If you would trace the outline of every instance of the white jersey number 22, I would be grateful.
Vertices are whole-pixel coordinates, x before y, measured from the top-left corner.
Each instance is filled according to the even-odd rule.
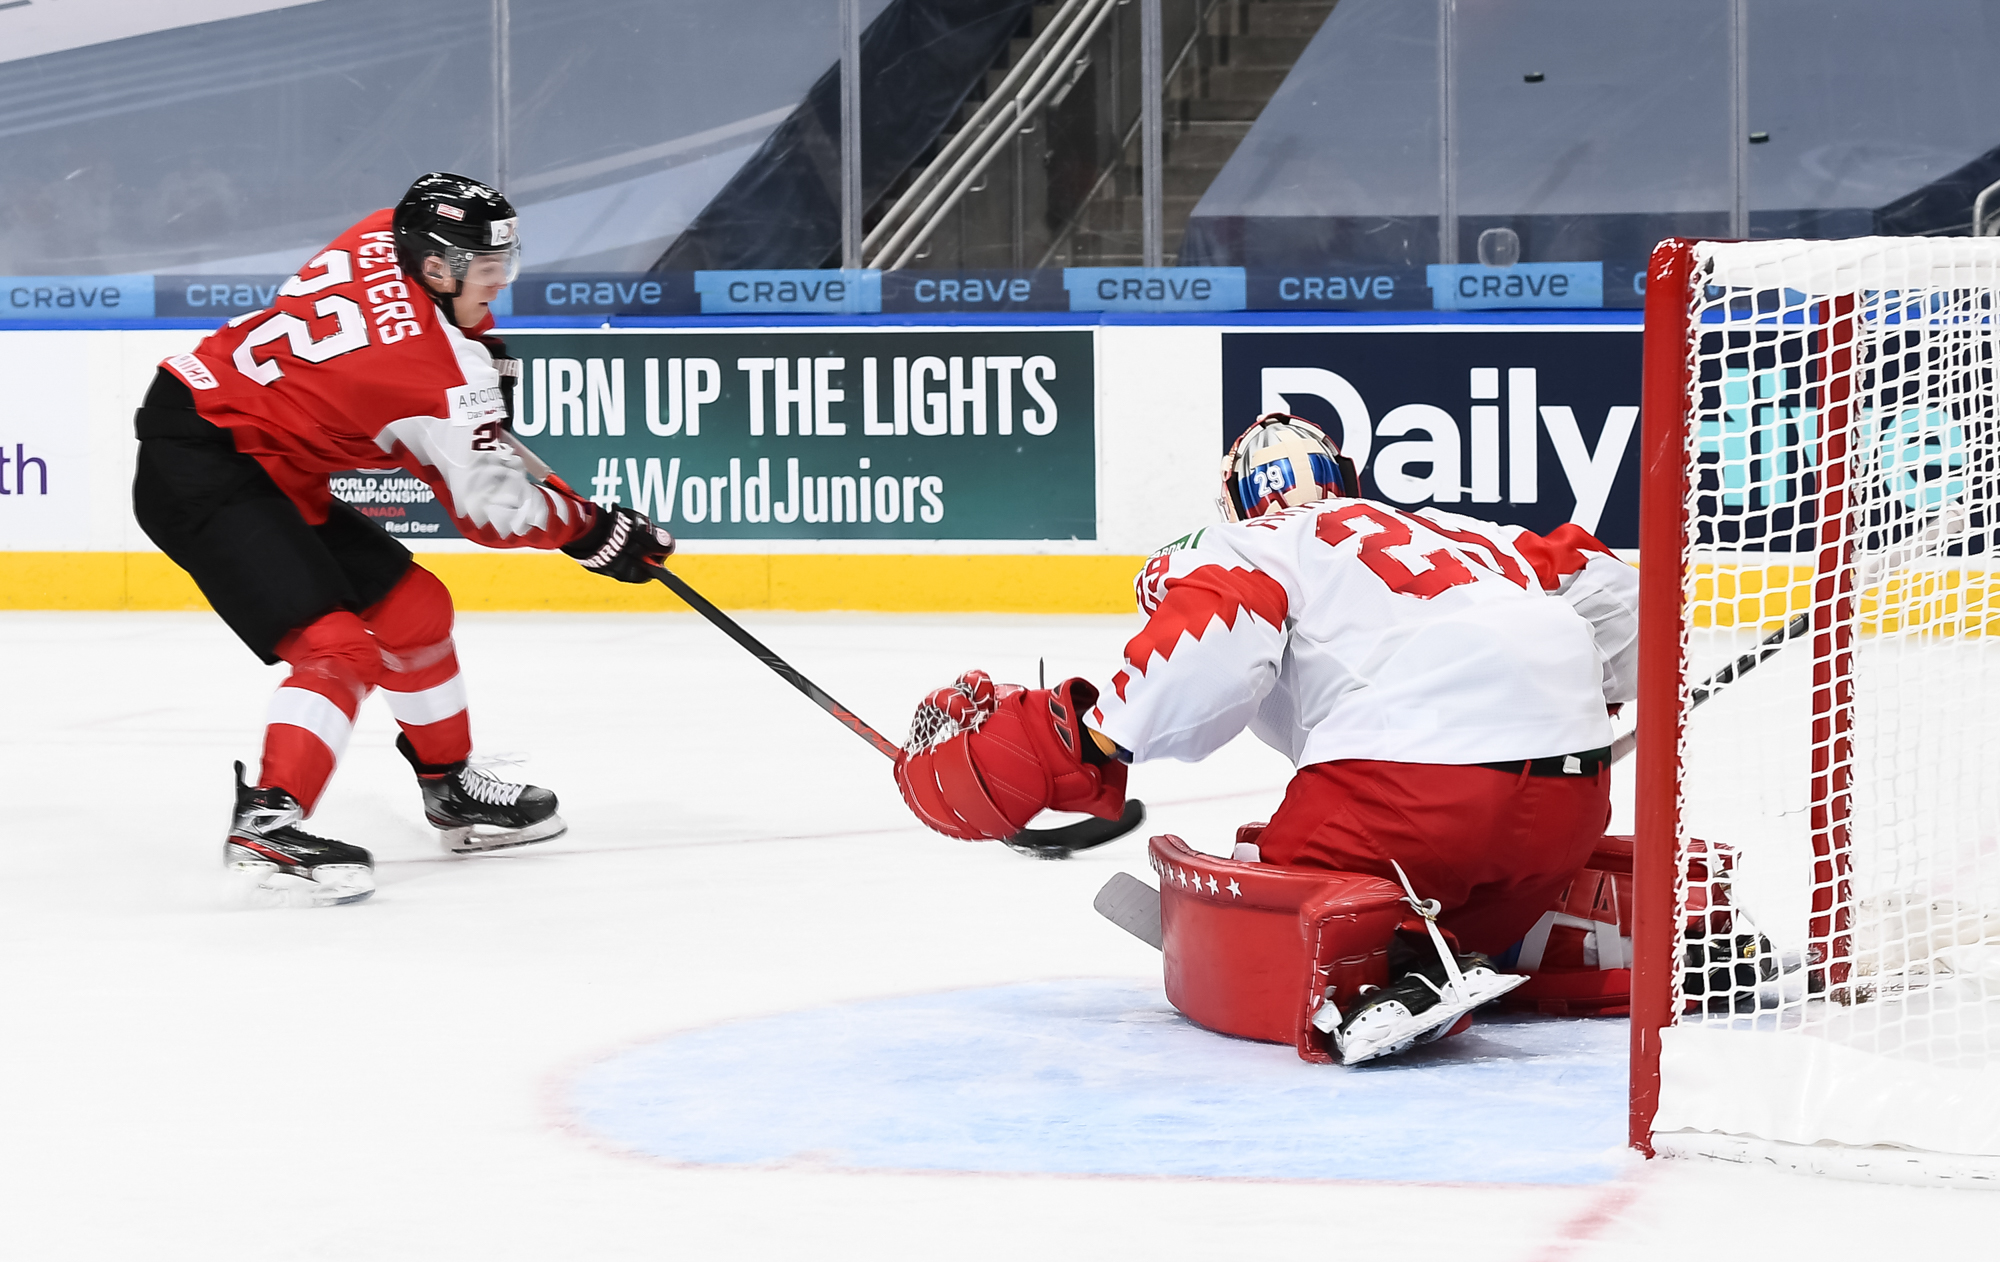
[[[369,345],[370,337],[367,323],[357,302],[341,296],[330,295],[317,300],[312,307],[317,316],[334,318],[335,329],[315,339],[307,320],[287,312],[274,312],[247,335],[233,353],[233,363],[244,376],[265,386],[285,375],[276,354],[260,360],[254,352],[267,344],[284,340],[293,359],[318,364]],[[313,259],[278,290],[284,296],[305,296],[352,279],[351,261],[345,251],[330,250]],[[324,269],[320,275],[307,277],[306,273],[315,267]]]

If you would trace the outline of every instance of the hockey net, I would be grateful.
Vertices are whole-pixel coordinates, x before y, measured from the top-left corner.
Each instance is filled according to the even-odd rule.
[[[1853,241],[1663,242],[1648,273],[1638,815],[1639,914],[1634,1004],[1633,1143],[1652,1152],[1774,1162],[1820,1172],[1906,1181],[2000,1183],[2000,573],[1994,565],[2000,473],[1995,353],[2000,331],[2000,240],[1862,238]]]

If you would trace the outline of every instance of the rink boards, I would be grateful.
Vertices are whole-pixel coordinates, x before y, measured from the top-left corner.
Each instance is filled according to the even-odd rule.
[[[1546,530],[1574,519],[1619,548],[1635,543],[1639,327],[1629,317],[1455,316],[1452,323],[1355,317],[1220,325],[1141,320],[998,325],[629,323],[613,327],[504,328],[510,354],[523,361],[516,429],[579,493],[645,510],[682,540],[681,573],[721,606],[747,609],[1092,613],[1130,610],[1132,576],[1150,551],[1216,520],[1217,467],[1228,442],[1260,411],[1288,410],[1323,424],[1363,466],[1364,492],[1411,508],[1433,505]],[[192,348],[206,329],[147,327],[0,329],[0,372],[10,404],[0,418],[0,609],[201,609],[193,583],[153,547],[131,516],[132,415],[160,359]],[[465,609],[608,611],[676,608],[664,589],[603,584],[558,555],[487,551],[460,539],[423,483],[392,469],[335,478],[335,491],[424,556]]]

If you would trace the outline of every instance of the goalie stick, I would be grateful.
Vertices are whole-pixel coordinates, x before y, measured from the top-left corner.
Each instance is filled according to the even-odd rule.
[[[1157,950],[1163,946],[1160,891],[1136,877],[1122,871],[1113,875],[1100,890],[1093,901],[1093,908],[1108,920]]]
[[[655,577],[701,615],[842,724],[891,760],[900,756],[902,750],[756,638],[669,569],[655,568]],[[1144,818],[1143,803],[1129,799],[1119,820],[1089,819],[1052,829],[1024,829],[1006,842],[1012,849],[1035,857],[1056,859],[1115,840],[1137,828]]]
[[[902,751],[748,632],[679,577],[663,567],[655,567],[655,576],[681,599],[849,729],[893,761]],[[1050,829],[1024,829],[1005,843],[1017,852],[1045,859],[1065,859],[1075,852],[1107,843],[1135,830],[1145,819],[1143,803],[1131,798],[1117,821],[1092,818]],[[570,490],[565,482],[509,430],[501,430],[502,440],[519,456],[531,478]]]
[[[1947,544],[1967,532],[1968,518],[1963,501],[1953,501],[1940,507],[1905,538],[1879,553],[1856,558],[1854,566],[1859,586],[1868,587],[1880,581],[1941,543]],[[1745,653],[1690,689],[1690,708],[1697,707],[1780,651],[1787,643],[1805,634],[1810,627],[1810,610],[1796,615],[1783,627],[1765,637],[1754,652]],[[1627,758],[1637,746],[1637,730],[1616,737],[1611,747],[1611,761],[1615,763]]]
[[[1745,653],[1690,689],[1691,706],[1702,705],[1723,688],[1751,671],[1782,649],[1789,641],[1804,634],[1810,628],[1810,612],[1802,612],[1789,621],[1786,626],[1765,637],[1754,652]],[[1627,758],[1636,748],[1638,737],[1635,729],[1617,737],[1611,747],[1611,761],[1615,763]]]

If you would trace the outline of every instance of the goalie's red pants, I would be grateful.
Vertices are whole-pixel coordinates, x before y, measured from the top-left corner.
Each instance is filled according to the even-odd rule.
[[[294,669],[271,700],[259,785],[285,788],[310,813],[324,789],[347,742],[361,702],[378,686],[384,690],[393,714],[422,762],[447,765],[467,758],[471,746],[465,695],[451,634],[453,608],[447,588],[434,576],[413,561],[385,598],[359,612],[334,611],[281,639],[275,652]]]
[[[1257,840],[1264,862],[1368,874],[1400,884],[1390,861],[1402,865],[1418,897],[1440,902],[1439,927],[1456,939],[1460,949],[1498,954],[1521,939],[1554,904],[1564,887],[1585,864],[1605,832],[1610,817],[1608,768],[1589,776],[1533,776],[1481,767],[1350,760],[1306,766],[1292,779],[1283,802]]]

